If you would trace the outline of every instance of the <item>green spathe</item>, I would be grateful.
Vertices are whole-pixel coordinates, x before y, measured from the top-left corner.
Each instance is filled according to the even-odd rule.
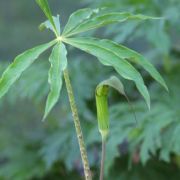
[[[96,98],[97,117],[98,121],[99,133],[100,131],[102,138],[103,141],[106,141],[107,138],[109,133],[109,119],[108,102],[108,96],[109,88],[113,88],[114,89],[127,98],[128,102],[130,102],[129,101],[126,94],[124,90],[124,86],[120,80],[115,76],[113,76],[108,79],[103,81],[97,86],[95,94]]]

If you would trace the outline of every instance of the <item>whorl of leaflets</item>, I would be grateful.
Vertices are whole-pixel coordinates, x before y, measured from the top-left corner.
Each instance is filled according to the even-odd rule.
[[[43,119],[45,119],[54,106],[58,101],[62,85],[62,72],[67,66],[67,51],[64,43],[66,43],[82,50],[96,57],[104,65],[113,67],[119,75],[120,75],[125,79],[130,80],[134,82],[138,90],[145,100],[150,109],[150,98],[148,90],[141,75],[135,67],[130,63],[132,62],[138,64],[143,68],[158,82],[168,90],[168,89],[162,77],[152,64],[140,54],[124,46],[110,40],[87,37],[71,37],[77,34],[105,26],[110,24],[123,22],[129,20],[137,20],[160,19],[140,14],[134,14],[127,12],[107,12],[105,8],[97,9],[93,9],[87,8],[78,10],[70,15],[69,19],[63,31],[61,32],[59,16],[53,17],[47,0],[36,0],[36,1],[48,19],[39,26],[41,30],[45,28],[50,29],[56,35],[56,39],[48,43],[36,47],[26,51],[16,57],[13,63],[9,65],[0,78],[0,98],[6,94],[10,88],[27,68],[46,50],[55,45],[49,59],[50,64],[49,77],[48,79],[50,87],[50,91],[47,99],[44,117]],[[105,91],[106,88],[99,89],[98,92]]]

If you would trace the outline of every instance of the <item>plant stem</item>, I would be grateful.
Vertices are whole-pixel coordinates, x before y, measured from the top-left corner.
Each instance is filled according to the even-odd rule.
[[[100,175],[100,180],[103,180],[104,178],[104,168],[105,158],[106,144],[106,140],[102,139],[102,151],[101,162]]]
[[[74,121],[77,137],[80,149],[81,156],[83,164],[84,170],[84,172],[86,180],[92,180],[91,174],[89,166],[88,157],[87,159],[87,154],[84,141],[79,118],[74,96],[73,91],[70,80],[68,71],[66,68],[64,71],[64,77],[66,85],[68,95],[71,108],[72,114]]]

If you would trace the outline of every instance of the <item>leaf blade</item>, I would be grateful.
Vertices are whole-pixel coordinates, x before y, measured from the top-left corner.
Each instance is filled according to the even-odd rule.
[[[66,59],[67,52],[65,47],[63,43],[61,42],[60,42],[56,45],[55,45],[50,56],[49,61],[51,65],[49,72],[48,79],[48,81],[50,85],[50,90],[46,103],[45,111],[44,115],[43,120],[45,120],[49,113],[57,102],[59,98],[60,93],[62,86],[63,81],[62,78],[63,72],[67,66],[67,57]]]
[[[73,30],[68,34],[66,34],[68,38],[69,37],[73,35],[87,31],[98,28],[103,27],[103,26],[115,23],[124,22],[124,21],[132,19],[137,20],[158,19],[153,17],[140,14],[135,15],[131,13],[127,12],[111,12],[113,13],[108,13],[103,15],[95,16],[95,17],[88,20],[80,24]]]
[[[25,71],[34,61],[34,60],[38,58],[41,53],[42,53],[53,45],[56,41],[52,41],[49,43],[43,44],[36,47],[28,50],[21,54],[16,57],[13,63],[12,62],[4,72],[0,80],[0,98],[5,95],[14,82],[20,77],[24,70]]]
[[[148,106],[149,109],[150,107],[150,97],[147,88],[144,83],[143,79],[138,71],[129,63],[125,60],[120,57],[116,54],[114,53],[112,49],[109,49],[103,46],[98,39],[90,38],[69,38],[65,40],[65,42],[71,45],[97,57],[101,63],[105,65],[114,67],[114,68],[123,78],[134,81],[134,84],[135,82],[137,88],[141,94],[144,98]]]
[[[105,40],[102,40],[103,45],[104,45],[109,48],[113,48],[113,49],[120,57],[129,61],[137,64],[143,67],[152,77],[153,78],[158,82],[167,90],[168,90],[168,88],[164,80],[160,74],[156,69],[147,59],[137,52],[124,46],[114,42],[113,41],[104,39]]]

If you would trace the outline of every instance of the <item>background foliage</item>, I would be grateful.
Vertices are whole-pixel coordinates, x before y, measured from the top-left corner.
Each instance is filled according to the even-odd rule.
[[[169,95],[142,70],[142,73],[150,90],[152,100],[151,111],[148,110],[133,84],[129,82],[125,84],[125,88],[137,115],[138,123],[136,127],[132,112],[125,99],[115,92],[111,91],[110,104],[110,114],[111,130],[107,146],[106,171],[107,179],[163,179],[180,179],[180,143],[178,137],[180,130],[180,84],[180,64],[179,60],[180,50],[178,33],[180,32],[179,19],[179,12],[180,4],[178,0],[121,0],[103,0],[99,1],[83,0],[74,2],[67,0],[65,1],[50,1],[50,5],[61,17],[63,24],[70,13],[80,7],[105,7],[109,10],[128,11],[163,17],[165,18],[158,21],[136,22],[130,22],[119,25],[112,25],[105,29],[89,32],[96,36],[110,38],[142,53],[154,63],[165,79],[169,88]],[[46,53],[33,66],[29,68],[4,98],[0,102],[0,179],[11,179],[15,180],[34,179],[82,179],[83,172],[76,137],[66,93],[63,88],[61,99],[45,123],[41,123],[46,98],[49,88],[47,82],[48,63]],[[101,66],[96,59],[72,48],[69,56],[71,77],[78,105],[90,162],[93,172],[94,178],[98,179],[97,166],[100,161],[100,137],[97,126],[94,92],[97,84],[115,73],[111,68]],[[42,15],[34,1],[21,1],[16,2],[8,0],[0,2],[0,32],[1,36],[0,49],[0,72],[2,72],[9,63],[17,54],[34,45],[50,39],[46,32],[40,33],[37,29],[38,24],[44,20]],[[5,6],[9,8],[7,13]]]

